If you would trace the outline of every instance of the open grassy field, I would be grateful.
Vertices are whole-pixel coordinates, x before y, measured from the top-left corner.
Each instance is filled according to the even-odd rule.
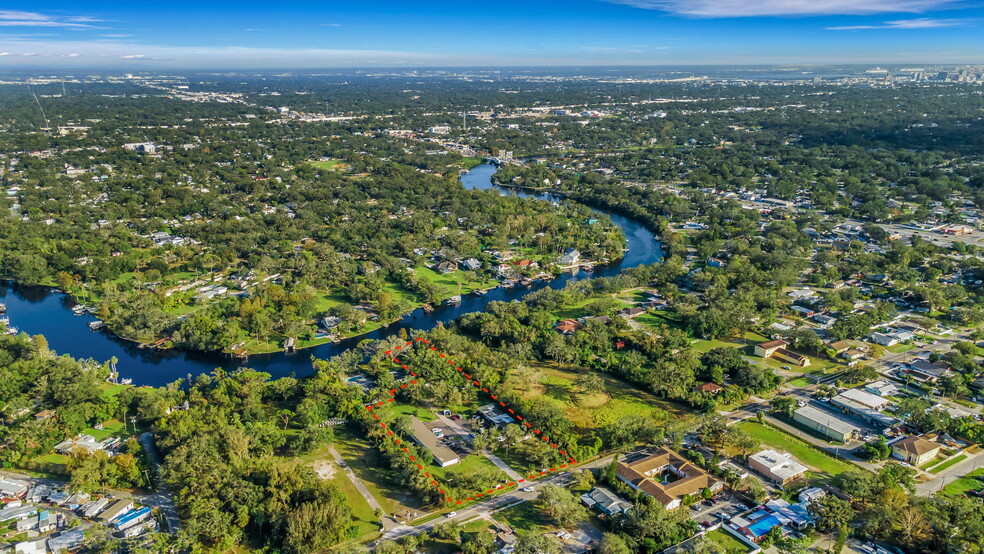
[[[117,396],[119,394],[124,390],[133,386],[134,385],[116,384],[106,382],[99,386],[100,394],[104,399]]]
[[[526,390],[524,396],[528,398],[534,398],[557,405],[577,426],[585,431],[595,431],[628,415],[640,415],[652,417],[658,420],[666,420],[673,416],[685,415],[690,412],[679,405],[668,402],[605,373],[594,372],[604,380],[604,392],[587,395],[573,394],[573,382],[580,375],[588,373],[589,369],[562,367],[556,364],[544,364],[537,367],[541,372],[540,382]]]
[[[324,160],[322,161],[318,161],[310,162],[312,166],[317,167],[315,168],[331,171],[344,171],[350,169],[350,166],[341,160]]]
[[[809,444],[774,427],[750,421],[746,421],[739,424],[740,428],[760,442],[763,446],[767,446],[779,451],[790,453],[802,463],[815,471],[830,477],[851,469],[857,469],[854,465],[830,456]]]
[[[440,483],[448,483],[453,486],[454,480],[449,481],[448,475],[462,475],[471,474],[479,472],[494,472],[500,474],[502,483],[507,480],[507,476],[493,464],[484,456],[477,452],[470,455],[464,456],[459,463],[446,467],[440,467],[434,464],[431,458],[428,470]],[[461,491],[470,493],[474,492],[484,492],[486,491]]]

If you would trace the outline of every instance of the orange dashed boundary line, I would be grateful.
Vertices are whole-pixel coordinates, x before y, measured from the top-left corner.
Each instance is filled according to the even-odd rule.
[[[568,462],[550,468],[546,471],[532,473],[526,477],[498,485],[493,489],[484,492],[478,492],[461,500],[454,500],[426,470],[424,474],[438,490],[448,503],[460,504],[477,499],[503,489],[514,487],[518,487],[520,483],[532,481],[559,470],[577,464],[576,460],[554,443],[550,441],[547,435],[540,430],[535,428],[520,415],[508,406],[486,387],[467,373],[452,360],[447,358],[444,353],[440,352],[425,339],[418,338],[386,352],[391,359],[403,369],[409,372],[414,379],[407,383],[402,384],[397,388],[389,390],[390,398],[366,406],[366,408],[391,439],[415,462],[420,470],[425,470],[424,466],[409,451],[402,442],[373,411],[387,404],[395,401],[395,395],[398,390],[420,381],[420,376],[407,366],[399,361],[395,352],[411,346],[415,343],[422,343],[427,345],[441,357],[446,359],[463,377],[468,382],[479,388],[529,429],[563,456],[567,458]]]

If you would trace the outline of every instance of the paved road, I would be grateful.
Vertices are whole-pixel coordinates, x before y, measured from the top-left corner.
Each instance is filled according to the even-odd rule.
[[[145,505],[157,508],[164,518],[170,533],[176,533],[180,528],[181,522],[173,501],[173,494],[164,483],[161,475],[160,468],[162,460],[154,442],[152,434],[147,432],[140,435],[138,439],[149,458],[152,466],[152,470],[158,485],[158,491],[145,495],[132,495],[135,499]]]
[[[968,458],[936,475],[929,473],[923,473],[934,478],[933,479],[922,483],[918,483],[916,487],[918,496],[930,496],[938,492],[958,478],[984,466],[984,453],[979,452],[975,455],[969,455]]]
[[[380,537],[379,541],[394,540],[426,531],[430,533],[435,525],[447,520],[460,521],[468,520],[478,516],[483,517],[519,503],[535,499],[538,495],[537,491],[528,492],[518,488],[510,492],[494,497],[489,497],[457,510],[452,518],[441,517],[419,525],[402,525],[388,530]],[[530,483],[532,487],[536,488],[549,483],[563,485],[570,483],[573,479],[570,470],[554,474],[549,477]],[[607,466],[615,456],[611,455],[600,459],[580,465],[579,469],[591,469]]]

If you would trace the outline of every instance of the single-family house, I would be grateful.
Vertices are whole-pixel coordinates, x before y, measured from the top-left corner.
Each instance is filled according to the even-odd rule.
[[[791,454],[778,452],[770,449],[766,449],[749,456],[749,466],[758,473],[778,484],[785,485],[805,475],[808,469],[793,458]]]
[[[941,448],[940,444],[925,439],[915,434],[904,439],[892,443],[891,447],[893,456],[915,466],[919,466],[928,462],[937,456]]]
[[[621,499],[614,493],[608,489],[603,487],[597,487],[580,496],[581,501],[590,509],[597,510],[609,516],[616,515],[628,511],[632,505],[631,503]]]
[[[558,264],[562,266],[572,266],[578,264],[580,257],[580,252],[573,248],[568,248],[563,255],[559,257]]]

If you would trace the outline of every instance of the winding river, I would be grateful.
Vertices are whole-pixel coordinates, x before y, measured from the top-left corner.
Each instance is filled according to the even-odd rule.
[[[312,373],[310,357],[328,358],[339,354],[365,339],[380,339],[396,334],[401,328],[429,330],[441,323],[450,321],[465,313],[482,311],[488,302],[516,300],[531,291],[546,287],[563,288],[569,281],[591,277],[612,276],[627,268],[658,262],[662,259],[663,252],[654,234],[638,222],[613,213],[596,210],[607,215],[621,228],[627,240],[628,250],[620,261],[591,270],[565,274],[548,282],[540,282],[528,287],[496,288],[484,296],[465,295],[458,306],[438,306],[431,314],[425,314],[422,309],[415,310],[396,323],[361,336],[290,353],[280,353],[251,356],[247,362],[240,362],[219,354],[172,350],[160,351],[138,348],[136,344],[122,340],[105,331],[95,332],[89,330],[88,323],[94,319],[91,315],[76,316],[70,311],[75,302],[65,294],[43,287],[27,287],[0,284],[0,303],[6,303],[10,324],[24,333],[45,335],[51,348],[59,353],[102,361],[116,356],[121,377],[132,379],[135,384],[159,386],[187,376],[210,372],[217,367],[232,369],[244,365],[269,373],[275,378],[288,375],[304,376]],[[466,188],[476,190],[496,189],[501,193],[559,202],[566,201],[557,195],[532,193],[497,187],[490,179],[497,169],[490,165],[479,165],[463,175],[461,181]]]

